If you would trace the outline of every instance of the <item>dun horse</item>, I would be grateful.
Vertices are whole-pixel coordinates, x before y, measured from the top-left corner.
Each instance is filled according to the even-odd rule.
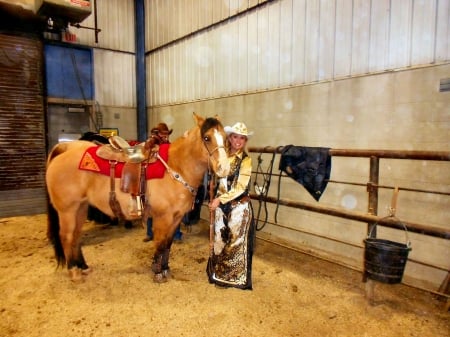
[[[224,146],[226,136],[222,125],[217,118],[204,118],[194,114],[195,126],[171,144],[168,150],[168,159],[166,163],[159,155],[158,160],[164,162],[165,170],[162,178],[147,180],[144,199],[145,205],[142,218],[146,220],[149,215],[153,217],[153,224],[155,251],[152,266],[155,282],[166,282],[169,272],[169,256],[173,235],[183,216],[192,206],[197,188],[201,183],[206,172],[210,168],[219,176],[228,175],[229,167]],[[66,266],[73,281],[80,280],[91,271],[87,264],[83,255],[80,240],[83,225],[86,221],[88,206],[92,205],[111,217],[116,217],[117,213],[110,204],[110,194],[114,194],[124,219],[136,218],[129,212],[130,194],[114,186],[120,186],[120,178],[113,178],[94,172],[79,169],[80,161],[88,149],[97,145],[86,141],[75,141],[56,145],[49,154],[47,165],[46,180],[49,197],[48,222],[48,237],[53,245],[58,265]]]

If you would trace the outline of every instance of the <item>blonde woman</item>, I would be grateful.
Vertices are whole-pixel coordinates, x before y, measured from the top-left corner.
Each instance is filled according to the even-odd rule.
[[[234,287],[242,289],[252,289],[252,283],[251,276],[254,228],[249,193],[250,180],[252,169],[252,162],[245,149],[248,140],[252,134],[243,123],[239,122],[231,126],[224,127],[227,137],[227,151],[231,169],[229,176],[221,178],[218,182],[215,198],[210,201],[209,205],[210,211],[214,213],[214,239],[212,253],[207,266],[207,271],[209,282],[221,287]]]

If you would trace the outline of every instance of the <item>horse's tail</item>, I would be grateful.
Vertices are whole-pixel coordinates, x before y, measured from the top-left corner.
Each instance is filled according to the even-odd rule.
[[[50,152],[47,159],[47,165],[56,157],[67,150],[68,146],[67,143],[59,143],[55,145]]]
[[[66,261],[63,248],[60,237],[59,233],[60,229],[59,217],[57,212],[50,201],[50,197],[47,190],[47,239],[51,242],[53,246],[58,267],[65,265]],[[59,143],[53,147],[48,156],[47,161],[47,167],[53,159],[68,149],[66,143]]]
[[[48,198],[47,209],[47,236],[48,240],[52,243],[54,249],[55,257],[56,258],[58,267],[66,265],[66,261],[64,252],[59,233],[60,229],[59,218],[58,214],[56,210],[51,203]]]

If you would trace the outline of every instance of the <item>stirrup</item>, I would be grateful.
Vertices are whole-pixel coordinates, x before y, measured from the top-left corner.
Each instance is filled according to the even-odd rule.
[[[131,196],[130,198],[128,210],[130,215],[133,216],[141,216],[142,214],[142,206],[141,197],[139,196]]]

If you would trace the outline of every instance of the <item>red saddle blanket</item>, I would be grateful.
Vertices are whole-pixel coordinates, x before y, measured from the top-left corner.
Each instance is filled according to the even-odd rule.
[[[110,165],[109,161],[104,159],[97,156],[96,152],[99,146],[94,146],[86,150],[81,159],[79,165],[79,169],[98,173],[109,176],[110,174]],[[151,179],[162,178],[166,169],[159,159],[156,162],[148,164],[146,171],[146,180]],[[159,150],[159,154],[163,160],[167,162],[168,158],[168,152],[170,144],[161,144]],[[115,169],[115,178],[121,178],[123,169],[124,163],[117,163]]]

